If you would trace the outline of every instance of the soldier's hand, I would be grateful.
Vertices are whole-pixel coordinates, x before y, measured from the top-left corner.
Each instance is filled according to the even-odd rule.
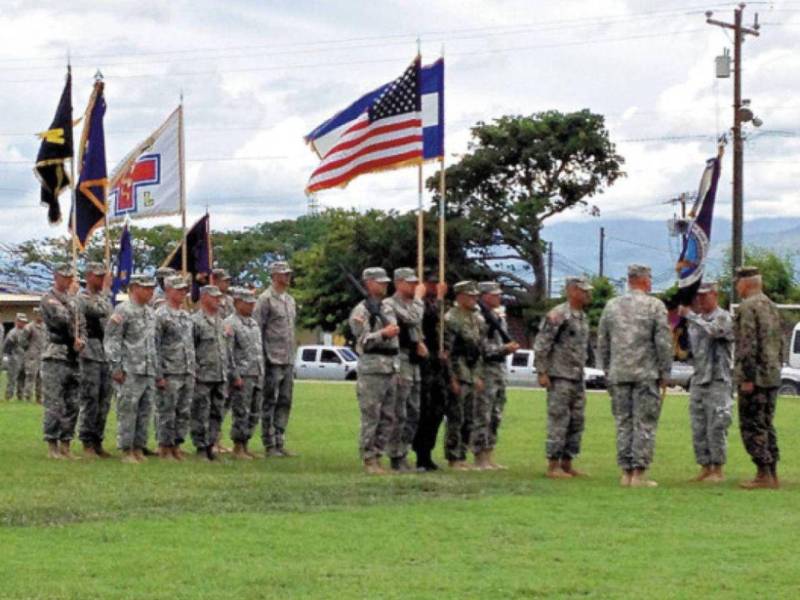
[[[117,370],[112,373],[112,378],[115,382],[119,384],[123,384],[126,378],[125,373],[121,370]]]
[[[81,352],[85,346],[85,341],[81,338],[76,338],[73,345],[73,349],[77,352]]]
[[[747,395],[754,393],[755,386],[753,382],[742,382],[739,388],[741,393]]]
[[[158,389],[162,390],[166,389],[167,385],[167,383],[166,379],[162,377],[156,380],[156,385]]]
[[[541,387],[549,389],[551,384],[551,381],[548,375],[543,373],[538,376],[538,382]]]
[[[111,290],[113,281],[113,275],[109,272],[104,276],[102,289],[104,293],[108,294]]]
[[[244,382],[242,378],[238,378],[234,379],[232,386],[237,389],[242,389],[244,386]]]
[[[474,384],[475,388],[478,393],[483,393],[485,390],[485,385],[484,380],[480,378],[476,378],[474,382]]]
[[[419,283],[415,286],[414,295],[415,299],[421,300],[425,297],[426,293],[426,287],[424,283]]]
[[[437,292],[436,296],[438,300],[444,300],[448,290],[448,285],[444,282],[439,282],[436,287]]]
[[[691,310],[689,306],[680,305],[678,308],[678,312],[679,316],[684,317],[688,316],[691,312]]]
[[[399,333],[400,329],[397,324],[390,324],[381,329],[381,335],[386,339],[390,339],[396,337]]]
[[[457,378],[453,377],[451,381],[451,391],[457,396],[461,394],[461,388],[460,383]]]
[[[505,352],[507,354],[511,354],[517,351],[520,347],[519,343],[513,341],[511,342],[510,342],[504,346]]]
[[[429,355],[429,351],[425,343],[423,342],[418,342],[417,347],[417,355],[421,358],[426,359]]]

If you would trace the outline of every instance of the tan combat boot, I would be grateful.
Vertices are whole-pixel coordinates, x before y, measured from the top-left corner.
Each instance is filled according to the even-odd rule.
[[[493,469],[498,470],[506,470],[509,468],[506,466],[495,462],[494,457],[494,449],[488,451],[488,459],[490,464],[491,464]]]
[[[559,460],[555,459],[548,461],[548,467],[545,476],[552,479],[567,479],[571,478],[571,475],[563,471]]]
[[[86,458],[94,459],[99,457],[95,445],[87,442],[83,442],[83,453]]]
[[[369,458],[364,460],[364,469],[366,474],[373,475],[385,475],[386,471],[382,467],[378,458]]]
[[[489,460],[489,450],[482,450],[475,454],[474,459],[473,468],[476,470],[493,470],[493,466]]]
[[[158,458],[169,460],[173,458],[172,450],[170,446],[159,445],[158,452]]]
[[[561,459],[561,467],[562,471],[566,473],[572,477],[584,477],[588,475],[584,472],[576,469],[572,466],[572,459]]]
[[[63,457],[72,460],[80,460],[80,457],[76,456],[71,453],[70,446],[70,442],[66,441],[62,441],[60,444],[60,451]]]
[[[746,490],[765,489],[774,489],[780,486],[777,479],[773,478],[770,467],[760,466],[758,468],[757,474],[753,480],[740,483],[739,487]]]
[[[121,460],[122,463],[129,464],[138,464],[141,462],[135,457],[134,451],[130,450],[123,450]]]
[[[688,481],[693,482],[701,482],[706,480],[712,473],[712,467],[707,465],[701,465],[701,469],[698,475],[697,475]]]
[[[620,485],[623,487],[630,487],[632,478],[633,470],[623,470],[620,480]]]
[[[112,455],[104,449],[101,442],[99,442],[95,445],[95,449],[97,456],[103,459],[107,459],[112,458]]]
[[[232,455],[234,459],[252,460],[252,457],[248,455],[243,444],[239,443],[235,443]]]
[[[142,463],[146,462],[147,458],[146,458],[142,449],[137,448],[133,450],[133,455],[136,461],[140,463]]]
[[[712,465],[710,468],[710,472],[703,481],[707,483],[721,483],[725,481],[725,478],[722,465]]]
[[[172,457],[177,461],[182,461],[185,459],[185,455],[179,446],[175,445],[177,446],[172,446],[171,449]]]
[[[658,486],[657,482],[650,480],[646,477],[646,469],[635,469],[631,477],[630,482],[630,487],[653,488]]]
[[[448,464],[451,469],[461,471],[466,471],[471,470],[470,466],[466,462],[462,460],[448,460]]]
[[[48,458],[60,460],[64,458],[59,450],[57,441],[48,441]]]
[[[243,445],[244,451],[247,456],[252,459],[256,459],[258,457],[248,449],[248,443],[244,443]]]

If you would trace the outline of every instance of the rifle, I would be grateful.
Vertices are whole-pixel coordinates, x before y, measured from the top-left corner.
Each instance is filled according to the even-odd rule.
[[[370,296],[367,291],[358,279],[342,264],[338,262],[338,265],[345,275],[348,280],[359,293],[363,296],[366,308],[370,315],[370,326],[372,329],[377,319],[385,326],[391,324],[382,313],[380,301]]]
[[[502,323],[493,310],[486,306],[483,302],[479,301],[478,303],[483,317],[489,327],[488,335],[491,337],[495,331],[499,334],[504,344],[512,343],[512,340],[508,333],[502,328]]]

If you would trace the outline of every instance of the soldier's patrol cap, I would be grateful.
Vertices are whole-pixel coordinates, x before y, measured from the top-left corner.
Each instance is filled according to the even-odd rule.
[[[472,296],[476,296],[480,295],[480,290],[479,292],[478,286],[475,281],[469,280],[465,280],[459,282],[455,284],[454,289],[455,294],[464,294]]]
[[[649,266],[638,264],[632,264],[628,266],[627,273],[629,278],[634,277],[651,277],[651,269]]]
[[[130,285],[136,285],[142,287],[148,288],[152,288],[156,287],[157,283],[154,277],[147,275],[143,273],[136,273],[131,276],[130,281]]]
[[[237,300],[252,304],[256,302],[256,297],[253,291],[246,288],[238,287],[232,292],[232,296],[233,300]]]
[[[565,288],[573,285],[584,291],[592,291],[594,288],[590,283],[587,278],[580,276],[572,276],[566,278],[565,283]]]
[[[176,270],[170,267],[161,267],[156,270],[155,275],[157,278],[161,278],[165,279],[172,276],[176,274]]]
[[[213,285],[208,285],[200,287],[200,295],[208,295],[214,297],[219,297],[223,295],[217,286]]]
[[[70,264],[64,263],[55,263],[53,266],[53,273],[60,276],[65,277],[74,277],[74,273],[72,268]]]
[[[758,267],[752,266],[742,266],[736,269],[736,278],[739,279],[753,277],[760,275],[760,271]]]
[[[283,274],[292,273],[293,271],[287,261],[276,261],[271,263],[269,267],[270,274]]]
[[[84,276],[91,274],[96,275],[103,276],[108,272],[104,264],[99,262],[90,262],[86,264],[84,271]]]
[[[414,270],[410,268],[404,267],[395,269],[393,273],[393,277],[396,282],[400,280],[412,283],[420,282]]]
[[[218,280],[230,280],[231,278],[227,271],[223,268],[214,268],[212,272],[213,277]]]
[[[183,289],[187,289],[189,285],[185,278],[179,275],[173,275],[165,279],[164,284],[166,288],[182,290]]]
[[[495,281],[486,281],[478,283],[478,289],[481,294],[487,294],[502,295],[502,290],[500,284]]]
[[[714,292],[718,292],[718,284],[712,280],[708,282],[704,281],[699,285],[697,292],[698,294],[702,294]]]
[[[16,316],[16,320],[22,322],[28,322],[28,318],[26,314],[24,313],[17,313]]]
[[[381,283],[387,283],[391,281],[386,272],[386,270],[381,267],[372,267],[364,269],[362,273],[362,280],[366,281],[369,280],[374,280]]]

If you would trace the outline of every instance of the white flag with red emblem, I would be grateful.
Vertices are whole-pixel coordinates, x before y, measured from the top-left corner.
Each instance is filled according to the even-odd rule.
[[[109,209],[108,214],[110,223],[122,221],[127,217],[134,219],[180,214],[182,210],[182,171],[183,167],[181,159],[182,107],[178,107],[154,133],[136,147],[115,169],[110,179],[108,197]]]

